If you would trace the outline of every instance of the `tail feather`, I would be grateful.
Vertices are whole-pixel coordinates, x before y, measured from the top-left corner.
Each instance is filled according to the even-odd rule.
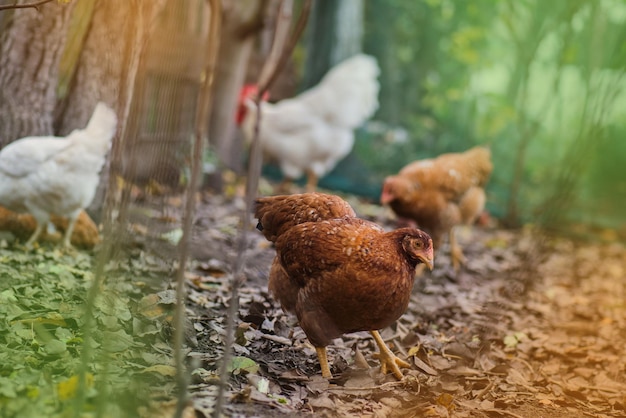
[[[255,217],[259,220],[257,227],[269,241],[274,242],[286,231],[297,224],[340,218],[345,216],[356,217],[355,212],[349,204],[338,196],[316,193],[306,193],[302,194],[262,197],[256,199]]]
[[[375,58],[364,54],[358,54],[345,60],[334,67],[325,75],[318,85],[301,94],[299,98],[306,102],[312,111],[332,124],[350,129],[355,129],[371,117],[378,108],[378,94],[380,86],[377,78],[380,72],[377,62]]]

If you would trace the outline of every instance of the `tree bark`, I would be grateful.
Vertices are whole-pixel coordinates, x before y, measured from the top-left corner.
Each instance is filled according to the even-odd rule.
[[[210,118],[209,133],[209,140],[222,165],[238,172],[242,172],[242,161],[241,157],[243,146],[241,138],[235,135],[235,114],[238,102],[239,92],[244,82],[248,64],[255,37],[262,28],[266,12],[270,3],[269,1],[247,0],[224,1],[222,19],[221,42],[217,64],[216,79],[214,91],[214,103],[219,104],[213,107]]]
[[[41,6],[37,9],[19,9],[0,12],[3,30],[0,36],[0,128],[2,135],[0,139],[2,146],[24,136],[53,134],[53,122],[59,73],[59,64],[65,44],[70,18],[76,2],[63,5],[53,2]]]
[[[86,124],[97,101],[103,101],[116,107],[121,118],[120,124],[123,128],[128,112],[130,99],[133,95],[133,88],[137,74],[140,57],[145,48],[151,28],[167,0],[153,0],[147,1],[137,0],[123,1],[95,0],[95,8],[91,24],[84,43],[72,82],[60,123],[60,134],[67,134],[77,127]]]
[[[87,123],[97,102],[103,101],[116,109],[118,116],[117,138],[114,142],[109,160],[121,160],[122,140],[134,134],[133,129],[137,124],[128,119],[139,75],[141,60],[157,17],[167,0],[154,0],[146,1],[138,0],[122,1],[96,0],[92,20],[77,62],[77,66],[61,114],[59,131],[64,135]],[[93,217],[99,220],[109,178],[109,163],[103,169],[101,180],[94,199],[87,211]]]

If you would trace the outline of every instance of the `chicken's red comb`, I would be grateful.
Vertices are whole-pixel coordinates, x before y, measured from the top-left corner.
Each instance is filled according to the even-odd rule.
[[[236,115],[235,114],[237,124],[241,124],[246,114],[247,110],[243,102],[248,98],[254,98],[258,93],[258,86],[255,84],[245,84],[240,91],[239,98],[239,102]],[[266,102],[269,98],[269,93],[267,90],[263,95],[262,100]]]
[[[240,97],[243,99],[247,98],[251,98],[258,94],[258,85],[254,84],[245,84],[242,88],[240,92]],[[269,98],[269,93],[267,90],[263,95],[262,100],[267,101]]]

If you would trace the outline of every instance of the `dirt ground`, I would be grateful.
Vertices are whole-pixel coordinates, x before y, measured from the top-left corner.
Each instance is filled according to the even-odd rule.
[[[401,381],[382,375],[372,355],[377,349],[368,333],[348,334],[328,347],[333,380],[322,379],[315,352],[292,316],[285,314],[267,292],[267,276],[274,250],[255,229],[246,233],[245,281],[240,290],[236,337],[224,415],[236,417],[310,416],[399,417],[626,417],[626,250],[617,242],[576,242],[563,238],[546,236],[530,228],[512,231],[492,226],[463,229],[459,234],[468,261],[459,273],[453,273],[445,247],[435,255],[435,271],[417,277],[409,310],[391,327],[380,332],[393,351],[412,362]],[[243,200],[205,195],[196,221],[193,245],[194,270],[189,276],[188,310],[196,341],[188,356],[193,378],[191,388],[192,402],[198,416],[209,416],[214,408],[217,389],[219,361],[224,349],[224,328]],[[349,198],[359,216],[374,220],[391,229],[394,218],[388,210]]]

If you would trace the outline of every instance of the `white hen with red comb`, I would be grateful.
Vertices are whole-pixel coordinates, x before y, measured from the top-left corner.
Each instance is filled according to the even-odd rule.
[[[283,174],[287,179],[294,180],[305,174],[308,176],[308,187],[310,191],[316,187],[318,179],[333,169],[340,160],[350,153],[354,144],[354,130],[372,116],[378,107],[379,84],[377,78],[380,72],[375,58],[361,53],[342,62],[330,70],[317,85],[293,98],[280,101],[275,104],[263,102],[261,106],[261,120],[259,138],[265,156],[278,162]],[[243,130],[247,137],[251,139],[257,109],[251,101],[247,101],[248,112],[243,122]]]

